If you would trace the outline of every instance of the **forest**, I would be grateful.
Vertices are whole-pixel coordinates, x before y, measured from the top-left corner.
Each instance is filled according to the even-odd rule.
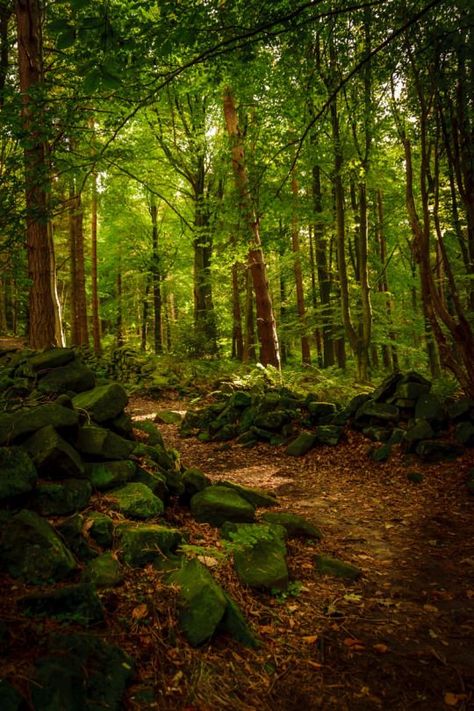
[[[8,711],[78,709],[281,711],[324,708],[330,711],[426,711],[474,708],[474,558],[472,518],[474,474],[474,5],[465,0],[0,0],[0,586],[0,707]]]

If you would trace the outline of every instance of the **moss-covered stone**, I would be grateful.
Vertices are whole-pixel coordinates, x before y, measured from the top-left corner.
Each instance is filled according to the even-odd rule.
[[[89,582],[98,587],[112,587],[120,584],[123,580],[123,572],[120,564],[114,556],[110,553],[104,553],[94,559],[88,564],[83,573],[82,578],[83,582]]]
[[[128,440],[104,428],[91,425],[84,425],[79,431],[76,443],[76,447],[81,453],[90,457],[101,458],[105,460],[116,460],[127,459],[134,450],[135,443]]]
[[[179,412],[170,410],[160,410],[155,414],[154,421],[156,422],[165,424],[169,425],[174,424],[181,424],[183,420],[183,414]]]
[[[31,459],[25,451],[18,447],[0,447],[0,502],[12,497],[32,491],[37,481],[37,474],[36,469]]]
[[[106,428],[110,429],[117,434],[127,439],[133,439],[133,422],[130,416],[123,412],[116,417],[109,421],[103,423]]]
[[[224,614],[218,628],[219,631],[225,631],[241,644],[247,647],[256,648],[259,646],[258,640],[252,631],[240,608],[230,596],[224,590],[224,594],[227,604]]]
[[[415,409],[415,418],[418,420],[424,420],[437,425],[443,424],[447,418],[447,412],[444,404],[438,396],[432,393],[425,393],[418,398]]]
[[[109,461],[90,463],[85,466],[86,475],[94,488],[100,491],[104,491],[128,482],[133,479],[136,473],[136,463],[130,460],[116,460],[114,461]]]
[[[370,424],[392,422],[397,422],[399,418],[399,409],[394,405],[374,401],[371,399],[364,401],[355,414],[354,420],[355,424],[362,424],[366,423]]]
[[[335,558],[328,557],[323,555],[319,555],[315,557],[315,563],[317,571],[322,574],[330,575],[348,580],[357,580],[361,575],[361,570],[357,567]]]
[[[199,468],[187,468],[182,476],[182,480],[185,490],[182,498],[186,501],[189,501],[197,493],[203,490],[207,487],[211,485],[211,481]]]
[[[286,530],[289,538],[299,538],[320,540],[322,537],[321,531],[315,526],[299,515],[285,512],[265,512],[261,519],[266,522],[283,526]]]
[[[165,448],[158,445],[154,446],[147,445],[144,443],[139,442],[134,444],[133,453],[134,457],[150,459],[157,464],[158,464],[163,471],[176,471],[175,461],[174,461],[172,456],[167,452]]]
[[[265,412],[256,416],[253,424],[257,427],[272,431],[278,431],[290,420],[288,413],[283,410],[278,410],[271,412]]]
[[[107,493],[107,498],[113,508],[117,510],[121,513],[132,518],[145,519],[160,515],[164,512],[164,505],[161,499],[154,495],[152,491],[145,484],[137,483],[129,483],[124,486]]]
[[[87,514],[84,525],[87,534],[99,545],[104,548],[111,547],[113,540],[113,535],[114,527],[112,518],[109,516],[100,512],[92,511]]]
[[[226,597],[223,591],[206,568],[195,559],[184,562],[180,570],[171,576],[171,582],[180,587],[180,624],[191,646],[198,646],[209,640],[214,634],[219,624],[222,620],[228,604]]]
[[[164,443],[162,435],[160,431],[157,426],[150,421],[145,420],[134,422],[134,428],[145,434],[146,438],[145,442],[147,445],[154,446],[158,445],[164,449]]]
[[[265,523],[238,530],[230,535],[236,546],[234,553],[234,566],[237,574],[242,583],[256,588],[281,591],[286,589],[288,585],[288,571],[286,561],[286,547],[279,528],[286,535],[285,529],[277,524]]]
[[[422,483],[422,482],[424,478],[422,473],[414,471],[407,473],[407,480],[411,482],[411,483],[418,484]]]
[[[31,408],[25,408],[13,413],[0,413],[0,444],[8,444],[22,438],[26,435],[36,432],[46,426],[51,426],[60,431],[74,431],[79,419],[77,413],[66,407],[53,403],[49,403]]]
[[[0,560],[12,576],[34,584],[40,584],[64,579],[75,570],[76,564],[73,557],[47,521],[32,511],[24,510],[9,518],[0,528]]]
[[[377,442],[387,442],[392,435],[392,429],[373,426],[370,426],[363,429],[362,431],[365,436],[372,441]]]
[[[133,478],[133,481],[142,483],[149,487],[155,495],[159,497],[164,502],[168,501],[170,494],[167,483],[167,478],[153,462],[150,468],[149,463],[147,470],[141,467],[137,467],[136,473]]]
[[[306,432],[301,432],[296,439],[291,442],[286,449],[286,454],[290,456],[303,456],[314,447],[317,442],[317,438],[315,434],[310,433]]]
[[[227,487],[221,486],[210,486],[199,492],[193,496],[190,503],[191,511],[198,522],[203,522],[210,523],[216,526],[221,526],[225,521],[244,522],[253,522],[255,517],[255,507],[236,492]]]
[[[385,402],[394,395],[398,384],[402,378],[402,375],[398,373],[392,374],[386,377],[382,382],[373,392],[371,398],[376,402]]]
[[[423,461],[430,462],[436,462],[444,459],[451,460],[455,459],[463,454],[463,446],[453,443],[437,440],[426,440],[419,442],[416,448],[416,452]]]
[[[101,385],[96,387],[91,390],[76,395],[73,399],[73,403],[76,410],[82,410],[87,412],[94,421],[100,423],[114,418],[122,412],[128,401],[128,397],[124,388],[119,383],[109,383],[111,384]]]
[[[83,530],[85,525],[85,519],[83,515],[79,514],[74,514],[56,525],[56,529],[70,551],[72,551],[79,561],[86,562],[98,556],[98,551],[95,547],[91,546],[86,538],[83,534]]]
[[[240,485],[230,481],[220,480],[217,485],[230,488],[237,492],[241,497],[245,499],[251,504],[256,507],[271,507],[278,504],[277,500],[275,496],[261,489]]]
[[[95,384],[95,376],[93,371],[76,359],[66,365],[49,370],[39,381],[37,386],[39,391],[45,393],[65,393],[70,392],[79,393],[93,388]]]
[[[77,451],[65,440],[59,434],[53,426],[48,425],[34,433],[23,445],[34,463],[38,471],[42,477],[50,479],[81,478],[84,474],[84,465]]]
[[[457,442],[467,447],[474,447],[474,423],[465,421],[466,422],[460,422],[456,425],[455,434]]]
[[[390,458],[391,452],[391,445],[387,443],[377,447],[372,447],[369,451],[369,456],[372,461],[380,463],[381,462],[386,462]]]
[[[427,420],[418,420],[410,427],[406,431],[403,442],[408,451],[413,451],[419,442],[423,440],[432,439],[435,435],[433,429]]]
[[[54,349],[50,349],[32,356],[28,360],[28,365],[32,372],[36,373],[40,371],[53,369],[64,366],[74,360],[75,354],[73,349],[61,348]]]
[[[102,605],[93,585],[87,583],[75,584],[44,593],[36,593],[25,596],[18,601],[18,607],[28,615],[44,617],[52,617],[62,621],[75,623],[86,626],[103,621],[104,615]]]
[[[338,427],[333,425],[320,425],[315,429],[316,443],[323,445],[335,446],[339,443],[343,435],[343,431],[342,427]]]
[[[318,421],[322,418],[334,415],[336,412],[336,405],[333,403],[314,401],[309,401],[307,404],[307,408],[313,420]]]
[[[77,479],[70,479],[60,483],[43,483],[39,484],[36,490],[34,500],[34,507],[42,516],[52,516],[67,515],[82,510],[88,505],[92,492],[91,484],[87,480]]]
[[[164,556],[168,556],[174,553],[184,538],[179,530],[155,524],[133,524],[127,523],[118,525],[116,530],[120,545],[119,549],[122,560],[129,566],[138,567],[161,560]]]
[[[416,400],[420,397],[426,395],[429,391],[432,385],[428,382],[426,383],[414,382],[405,382],[401,381],[398,385],[395,393],[395,397],[401,399],[405,399]]]
[[[36,661],[36,671],[31,684],[32,707],[37,711],[98,711],[103,708],[112,711],[118,711],[123,708],[123,697],[126,686],[133,676],[133,661],[118,647],[107,643],[97,636],[90,634],[67,634],[63,633],[49,637],[47,641],[47,653]]]

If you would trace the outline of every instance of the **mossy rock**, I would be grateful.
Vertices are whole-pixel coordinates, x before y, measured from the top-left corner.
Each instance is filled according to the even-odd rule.
[[[123,410],[127,404],[128,398],[126,391],[119,383],[111,383],[98,386],[88,391],[76,395],[73,399],[73,403],[76,410],[81,410],[86,411],[95,422],[100,423],[117,417]]]
[[[218,630],[227,632],[234,639],[244,646],[256,649],[259,645],[258,641],[241,610],[232,598],[224,591],[224,594],[227,604],[224,614],[218,626]]]
[[[474,400],[470,398],[464,397],[457,399],[448,406],[448,415],[450,419],[454,422],[458,422],[462,420],[470,420],[474,412]]]
[[[403,376],[399,373],[388,375],[382,382],[373,392],[371,396],[375,402],[385,402],[394,395],[398,384]]]
[[[32,708],[38,711],[75,711],[107,709],[111,711],[118,711],[124,707],[124,694],[126,686],[131,680],[133,672],[133,663],[130,657],[117,646],[108,644],[99,637],[91,634],[66,634],[62,632],[47,639],[47,653],[35,661],[36,671],[31,683]]]
[[[133,567],[142,567],[150,563],[160,561],[163,557],[172,555],[184,539],[180,530],[156,524],[138,524],[125,523],[119,525],[116,530],[120,545],[119,550],[123,562]]]
[[[398,408],[394,405],[378,402],[368,399],[359,408],[355,414],[354,423],[357,424],[362,424],[366,422],[370,424],[391,422],[398,422],[400,413]]]
[[[226,442],[231,440],[235,438],[239,431],[237,424],[224,424],[212,437],[212,441],[219,441]]]
[[[313,448],[316,444],[318,440],[316,435],[306,432],[301,432],[296,439],[291,442],[286,449],[286,454],[290,456],[303,456]]]
[[[438,440],[425,440],[418,443],[416,450],[417,455],[425,462],[436,462],[444,459],[449,460],[453,460],[462,455],[464,450],[462,446],[457,444]]]
[[[426,395],[429,391],[432,385],[427,381],[423,383],[410,381],[406,382],[402,380],[398,385],[395,394],[395,398],[404,399],[416,400],[421,397]]]
[[[123,572],[120,564],[112,554],[108,552],[97,557],[88,564],[83,573],[82,578],[83,582],[89,582],[98,587],[113,587],[120,584],[123,580]]]
[[[229,404],[234,407],[240,408],[244,409],[252,405],[252,396],[248,392],[242,391],[235,391],[231,396],[229,400]]]
[[[40,584],[61,580],[69,576],[76,568],[75,560],[58,536],[50,524],[44,519],[32,511],[24,510],[11,517],[0,526],[0,560],[13,577],[20,578],[29,583]]]
[[[31,356],[28,360],[28,365],[32,372],[36,373],[40,371],[53,369],[67,365],[69,363],[75,359],[75,353],[73,349],[61,348],[54,348]]]
[[[321,531],[315,526],[299,515],[285,512],[265,512],[261,519],[266,522],[283,526],[286,530],[289,538],[298,538],[320,540],[322,537]]]
[[[383,428],[374,426],[370,426],[363,429],[362,431],[363,435],[372,441],[377,442],[387,442],[392,435],[392,428]]]
[[[138,442],[140,443],[134,443],[134,447],[132,452],[135,457],[140,458],[145,458],[150,459],[161,467],[162,471],[176,471],[177,469],[173,457],[167,452],[165,448],[159,445],[153,446],[148,445]]]
[[[91,484],[87,480],[77,479],[70,479],[60,483],[43,483],[39,484],[36,490],[34,500],[34,507],[42,516],[53,516],[68,515],[83,509],[88,505],[92,492]]]
[[[124,486],[115,489],[107,494],[107,499],[110,503],[112,507],[124,515],[140,519],[146,519],[163,514],[164,510],[164,505],[162,500],[155,496],[149,487],[141,483],[129,483]]]
[[[387,444],[392,445],[400,444],[403,440],[405,436],[405,430],[404,430],[400,428],[394,428],[391,433],[389,439],[387,440]]]
[[[422,473],[414,471],[407,473],[407,480],[414,484],[421,484],[423,481],[424,477]]]
[[[84,525],[87,534],[99,545],[104,548],[111,547],[113,540],[113,535],[114,527],[112,518],[109,516],[100,512],[92,511],[87,514]]]
[[[435,435],[434,431],[430,424],[427,420],[418,420],[412,426],[407,429],[403,441],[404,445],[408,451],[414,451],[418,443],[424,440],[432,439]]]
[[[94,585],[87,583],[75,584],[45,593],[36,593],[25,596],[18,601],[19,608],[27,615],[43,617],[49,617],[66,622],[73,622],[85,626],[104,621],[103,607],[95,589]]]
[[[86,562],[98,556],[98,551],[91,545],[83,534],[83,530],[85,525],[85,519],[83,515],[79,514],[74,514],[56,525],[56,529],[65,543],[68,549],[82,562]]]
[[[164,449],[164,443],[162,435],[157,426],[152,422],[145,420],[141,421],[136,421],[133,423],[134,428],[147,435],[146,439],[145,444],[152,446],[158,445]]]
[[[134,425],[132,420],[130,416],[123,412],[116,417],[109,421],[104,422],[103,424],[106,428],[110,429],[117,434],[127,439],[134,439],[133,434],[133,429]]]
[[[79,420],[77,413],[66,407],[53,403],[49,403],[31,408],[25,408],[13,413],[4,413],[0,414],[0,444],[8,444],[35,432],[47,426],[52,426],[61,431],[74,432]]]
[[[270,507],[278,505],[278,502],[275,496],[261,489],[241,485],[225,480],[220,480],[217,485],[227,487],[237,492],[241,497],[245,499],[251,504],[256,507]]]
[[[360,577],[362,573],[360,569],[352,565],[338,559],[322,555],[315,556],[315,563],[317,571],[320,573],[342,578],[348,580],[356,580]]]
[[[290,418],[288,414],[285,410],[275,410],[277,411],[263,413],[256,416],[253,424],[257,427],[272,431],[280,431],[283,426],[288,423]]]
[[[372,461],[380,463],[385,462],[390,458],[391,452],[391,446],[387,443],[386,443],[378,447],[372,447],[369,451],[369,456]]]
[[[95,376],[93,371],[76,359],[66,365],[49,370],[39,381],[37,386],[39,391],[45,393],[66,393],[71,392],[78,393],[92,389],[95,384]]]
[[[128,482],[133,479],[136,473],[136,463],[130,460],[116,460],[91,463],[86,464],[86,475],[93,487],[101,492]]]
[[[216,526],[221,526],[225,521],[242,522],[253,522],[255,518],[255,507],[236,492],[227,487],[221,486],[210,486],[199,492],[193,496],[190,503],[191,511],[196,520],[200,522],[210,523]]]
[[[318,444],[331,446],[335,446],[339,444],[343,435],[343,428],[332,425],[320,425],[315,429],[316,443]]]
[[[456,425],[455,434],[457,442],[461,444],[466,447],[474,447],[474,422],[460,422]]]
[[[313,420],[317,422],[322,418],[330,417],[336,414],[337,409],[335,404],[333,403],[314,401],[309,401],[307,404],[307,408]]]
[[[168,425],[181,424],[183,420],[183,416],[180,412],[169,410],[159,410],[155,415],[154,422],[156,422]]]
[[[167,483],[167,478],[159,469],[154,467],[154,463],[152,463],[153,470],[150,471],[138,466],[136,472],[133,478],[133,482],[138,482],[144,484],[150,488],[154,494],[160,498],[164,502],[168,501],[170,494]]]
[[[32,491],[37,481],[37,474],[36,469],[31,459],[25,451],[18,447],[0,447],[0,502],[22,494],[28,493]]]
[[[99,457],[105,460],[117,460],[126,459],[132,454],[136,444],[102,427],[90,425],[85,425],[79,429],[76,446],[81,453],[90,457]]]
[[[437,425],[443,424],[447,419],[447,413],[445,405],[439,397],[432,393],[427,393],[420,396],[416,402],[415,413],[415,417],[417,420],[421,419]]]
[[[211,485],[211,481],[199,468],[187,468],[182,475],[182,480],[184,487],[184,493],[182,497],[185,501],[189,501],[197,493]]]
[[[52,479],[77,478],[83,477],[85,472],[84,465],[79,454],[67,441],[63,439],[52,425],[47,425],[33,434],[23,445],[34,463],[40,475],[45,478]]]
[[[242,541],[242,545],[237,545],[234,551],[234,567],[241,582],[246,585],[259,589],[284,591],[288,585],[288,570],[286,562],[286,548],[280,530],[286,533],[285,529],[279,525],[267,523],[268,524],[255,524],[252,531],[242,529],[234,534],[233,541],[238,544]]]

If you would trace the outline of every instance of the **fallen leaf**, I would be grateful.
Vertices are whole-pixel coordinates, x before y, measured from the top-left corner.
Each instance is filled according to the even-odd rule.
[[[450,692],[446,692],[444,696],[444,703],[448,706],[454,707],[461,701],[467,700],[467,694],[457,694]]]
[[[357,649],[362,649],[364,648],[364,644],[359,640],[355,638],[345,638],[343,643],[347,646],[347,647]]]
[[[303,636],[302,638],[305,643],[310,644],[315,644],[318,639],[318,635],[312,635],[308,636]]]
[[[373,645],[373,649],[377,652],[381,654],[383,654],[387,653],[389,649],[387,645],[383,643],[378,643]]]
[[[439,608],[436,607],[436,606],[429,604],[425,604],[424,606],[423,604],[423,609],[429,612],[433,612],[435,613],[439,612]]]
[[[134,608],[131,614],[133,620],[137,621],[141,619],[142,619],[148,615],[148,606],[144,603]]]
[[[315,669],[320,669],[322,668],[322,664],[315,662],[314,662],[311,660],[306,660],[306,664],[310,666]]]

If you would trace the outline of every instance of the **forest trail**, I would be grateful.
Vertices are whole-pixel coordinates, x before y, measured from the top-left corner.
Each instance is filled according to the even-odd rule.
[[[275,597],[237,589],[232,579],[225,580],[264,643],[258,651],[247,651],[216,640],[208,649],[195,652],[215,671],[216,679],[208,678],[201,691],[198,683],[193,690],[195,703],[181,707],[192,709],[306,709],[419,711],[474,708],[474,579],[473,498],[466,489],[466,472],[474,466],[472,450],[456,461],[426,465],[415,459],[406,461],[397,450],[387,463],[374,463],[367,457],[369,442],[358,433],[348,432],[348,440],[335,447],[320,447],[299,458],[285,456],[283,449],[262,443],[251,449],[179,437],[177,425],[159,425],[167,447],[177,448],[185,465],[198,467],[214,481],[225,478],[249,486],[260,487],[277,494],[281,509],[302,515],[323,531],[321,542],[289,544],[289,563],[294,595]],[[364,574],[353,584],[315,573],[314,556],[322,552],[358,566]],[[134,398],[129,409],[133,417],[150,417],[159,409],[186,410],[186,402],[159,402]],[[414,471],[424,474],[420,484],[407,480],[407,473]],[[203,539],[212,535],[209,526],[193,524],[203,531]],[[225,695],[224,689],[233,690],[232,699]]]

